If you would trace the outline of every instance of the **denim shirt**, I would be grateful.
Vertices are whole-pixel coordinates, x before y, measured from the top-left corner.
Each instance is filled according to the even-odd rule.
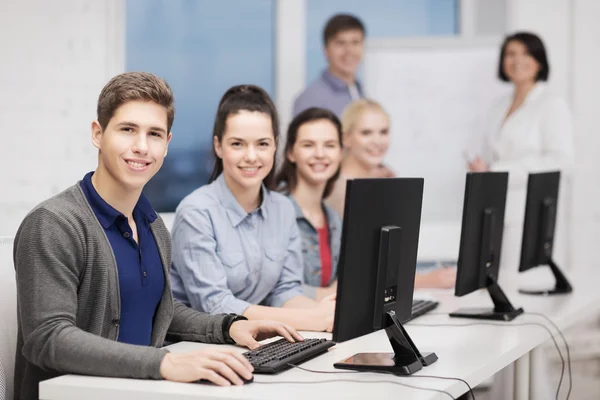
[[[186,197],[177,208],[172,232],[173,250],[173,263],[171,271],[172,290],[176,299],[197,310],[212,313],[229,313],[242,314],[252,304],[280,307],[288,300],[302,294],[302,265],[301,240],[295,218],[293,205],[285,196],[262,188],[262,205],[248,214],[237,201],[227,185],[222,173],[215,181],[196,190]]]
[[[311,83],[295,100],[293,110],[294,117],[306,109],[313,107],[325,108],[330,110],[340,118],[344,110],[353,100],[347,83],[334,76],[328,69],[325,69],[319,78]],[[356,81],[356,84],[360,98],[365,98],[361,83]]]
[[[300,207],[294,198],[290,193],[288,196],[295,208],[296,221],[302,238],[302,253],[304,265],[303,282],[304,282],[303,291],[306,296],[314,298],[316,293],[316,287],[321,287],[321,272],[322,268],[320,255],[319,238],[317,231],[304,215]],[[337,272],[341,243],[342,221],[335,211],[323,204],[323,208],[327,221],[329,236],[329,242],[332,260],[332,272],[327,287],[337,279]]]

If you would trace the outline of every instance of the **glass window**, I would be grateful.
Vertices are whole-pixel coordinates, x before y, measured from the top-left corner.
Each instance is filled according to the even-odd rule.
[[[183,197],[207,182],[213,166],[212,149],[212,131],[217,105],[224,92],[233,85],[247,83],[260,85],[273,97],[274,79],[274,0],[126,0],[126,71],[149,71],[167,80],[175,94],[176,114],[172,140],[162,168],[146,187],[145,192],[156,210],[160,212],[173,212]]]
[[[307,0],[306,20],[307,38],[307,53],[306,57],[307,67],[307,84],[318,77],[327,64],[323,52],[323,29],[328,19],[336,13],[350,13],[360,18],[366,27],[368,37],[428,36],[433,35],[456,35],[459,29],[458,8],[459,0],[372,0],[368,1],[360,0]]]

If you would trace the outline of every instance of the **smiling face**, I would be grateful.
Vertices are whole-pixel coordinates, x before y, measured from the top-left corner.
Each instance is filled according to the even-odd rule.
[[[541,66],[529,52],[525,44],[517,40],[513,40],[508,42],[505,49],[503,61],[503,71],[510,81],[516,84],[521,83],[528,83],[535,82],[537,74],[540,70]]]
[[[225,128],[221,142],[215,135],[214,140],[215,153],[223,162],[223,173],[227,183],[232,191],[239,189],[244,190],[259,190],[262,182],[274,166],[274,157],[276,149],[276,141],[274,136],[272,123],[269,115],[261,112],[240,111],[227,117]]]
[[[120,106],[115,112],[104,130],[98,121],[92,122],[92,139],[94,146],[99,149],[99,160],[98,171],[101,175],[109,177],[113,182],[127,190],[141,191],[146,183],[159,171],[166,155],[171,135],[167,127],[167,112],[166,108],[153,102],[141,101],[130,101]]]
[[[331,70],[334,74],[347,79],[354,79],[363,54],[364,46],[364,36],[363,31],[356,29],[341,31],[329,39],[325,48],[325,53]]]
[[[378,168],[382,163],[390,143],[390,134],[389,136],[390,122],[388,116],[382,111],[375,109],[366,109],[360,116],[350,131],[344,133],[344,146],[347,150],[349,156],[353,157],[362,165],[368,169]]]
[[[302,180],[307,182],[312,185],[325,185],[329,179],[333,177],[337,171],[341,162],[342,154],[341,146],[337,129],[331,121],[324,119],[306,122],[299,127],[297,134],[296,141],[292,149],[287,154],[288,159],[296,165],[296,175],[298,181]]]

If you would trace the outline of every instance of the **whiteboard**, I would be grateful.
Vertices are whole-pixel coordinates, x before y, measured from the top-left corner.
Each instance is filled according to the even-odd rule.
[[[425,177],[422,222],[444,222],[461,220],[466,168],[466,154],[475,155],[478,141],[482,143],[485,117],[494,99],[511,89],[497,79],[497,72],[500,41],[491,39],[477,42],[468,42],[464,39],[441,38],[424,40],[371,40],[368,44],[365,58],[364,83],[367,96],[381,103],[390,115],[391,123],[391,145],[385,161],[400,177]]]

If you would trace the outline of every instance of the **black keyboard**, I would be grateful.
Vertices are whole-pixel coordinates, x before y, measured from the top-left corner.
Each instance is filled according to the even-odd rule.
[[[431,311],[438,307],[439,302],[430,300],[413,300],[412,309],[412,313],[410,317],[404,323],[408,322]]]
[[[261,374],[274,374],[291,368],[288,364],[297,365],[325,352],[331,347],[335,345],[334,341],[323,339],[305,339],[304,341],[291,343],[284,339],[266,344],[254,350],[242,353],[250,362],[254,368],[254,373]]]

